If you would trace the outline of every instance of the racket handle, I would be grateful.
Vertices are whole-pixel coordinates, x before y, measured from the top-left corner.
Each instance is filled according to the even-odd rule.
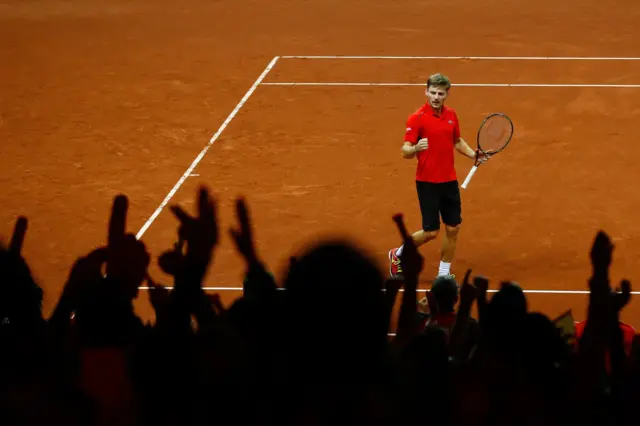
[[[478,167],[474,165],[468,174],[466,178],[461,186],[462,189],[466,189],[468,185],[469,182],[475,173]]]

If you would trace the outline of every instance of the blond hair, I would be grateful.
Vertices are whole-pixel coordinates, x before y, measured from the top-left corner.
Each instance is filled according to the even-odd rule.
[[[451,83],[447,76],[437,73],[432,75],[431,75],[427,81],[427,88],[428,88],[432,86],[438,86],[443,87],[447,90],[449,90],[451,86]]]

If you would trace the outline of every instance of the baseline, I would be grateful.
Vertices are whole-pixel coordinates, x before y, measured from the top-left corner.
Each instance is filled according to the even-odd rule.
[[[452,83],[452,86],[459,87],[521,87],[558,88],[633,88],[635,89],[640,88],[640,84],[551,84],[517,83]],[[364,82],[267,82],[260,84],[264,86],[331,86],[337,87],[360,86],[383,87],[423,86],[425,86],[425,83],[386,83]]]

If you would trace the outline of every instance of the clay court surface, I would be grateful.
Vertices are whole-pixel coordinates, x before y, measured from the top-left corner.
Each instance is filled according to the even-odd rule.
[[[8,235],[19,213],[31,219],[23,253],[46,291],[45,312],[53,308],[74,258],[105,242],[107,221],[113,195],[123,192],[130,196],[129,230],[141,235],[154,258],[174,243],[177,223],[166,208],[149,220],[233,110],[232,119],[170,199],[191,209],[198,184],[207,184],[218,196],[223,234],[206,287],[240,287],[244,268],[225,230],[234,224],[233,199],[246,194],[253,214],[260,252],[268,265],[279,275],[290,253],[322,235],[347,235],[371,251],[386,271],[386,253],[400,241],[390,216],[403,211],[411,231],[421,226],[414,184],[415,162],[401,160],[400,150],[406,117],[424,102],[422,85],[433,71],[448,74],[454,83],[448,103],[458,111],[463,137],[474,144],[476,129],[485,115],[498,110],[511,115],[517,131],[510,147],[480,169],[463,195],[463,227],[453,271],[461,277],[467,267],[494,280],[513,279],[529,291],[530,307],[554,317],[571,307],[577,319],[584,319],[586,294],[568,292],[585,290],[590,269],[588,251],[595,232],[602,227],[615,239],[613,280],[628,276],[640,291],[637,260],[640,253],[640,202],[637,135],[640,116],[639,2],[625,0],[609,10],[599,2],[569,1],[358,1],[241,0],[233,1],[0,1],[0,233]],[[421,248],[427,262],[423,277],[424,284],[437,273],[439,242]],[[439,57],[435,59],[413,58],[295,59],[286,56],[332,56]],[[640,304],[633,298],[622,319],[640,326]],[[151,316],[144,290],[136,304],[142,317]],[[472,162],[458,155],[458,177],[463,180]],[[227,304],[240,294],[237,290],[217,290]],[[566,59],[490,59],[484,57],[561,57]],[[154,263],[150,273],[160,281],[170,284]],[[295,86],[275,83],[314,83]]]

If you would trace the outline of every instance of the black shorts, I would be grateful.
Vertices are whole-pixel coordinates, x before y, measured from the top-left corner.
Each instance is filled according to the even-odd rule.
[[[422,227],[424,231],[435,231],[440,229],[440,217],[445,225],[452,226],[456,226],[462,223],[461,210],[461,201],[459,187],[457,181],[453,181],[441,183],[435,183],[416,181],[416,185],[422,218]]]

